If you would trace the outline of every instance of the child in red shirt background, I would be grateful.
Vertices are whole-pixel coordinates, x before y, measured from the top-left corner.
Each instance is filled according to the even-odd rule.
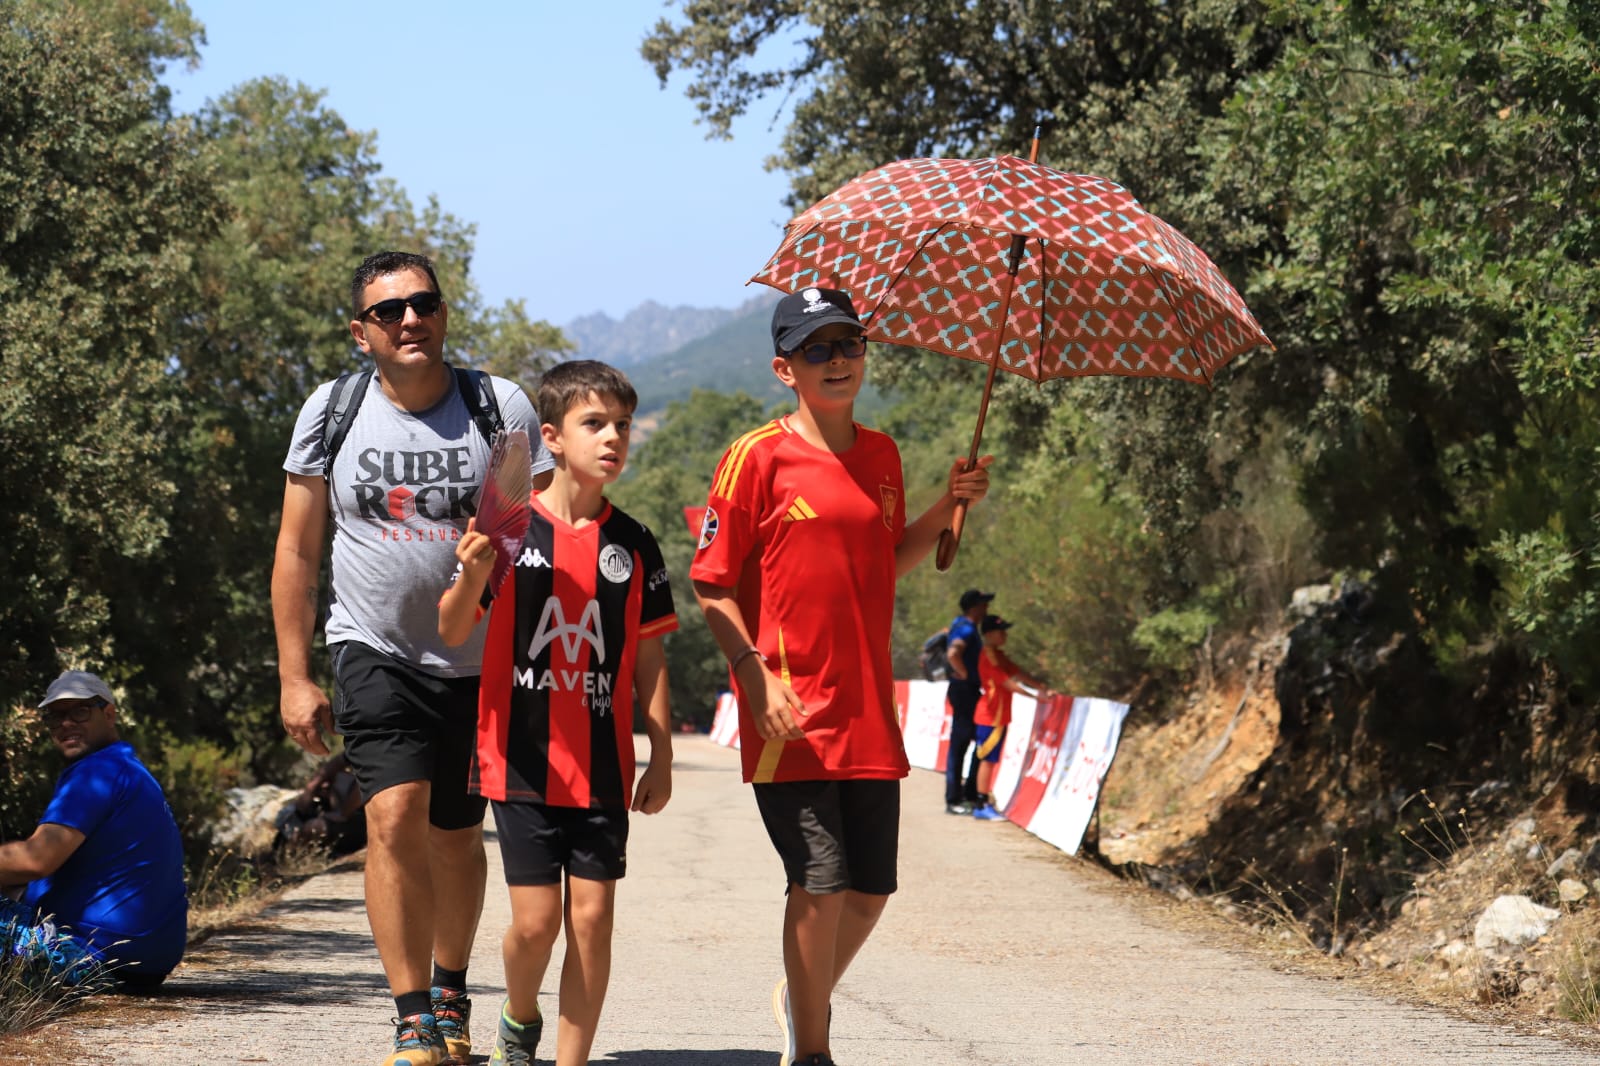
[[[977,743],[979,803],[972,812],[974,818],[987,821],[1004,820],[1005,816],[993,806],[991,789],[1006,729],[1011,719],[1012,694],[1020,692],[1042,702],[1055,694],[1044,683],[1021,669],[1004,650],[1012,623],[990,613],[979,623],[984,644],[979,660],[979,674],[982,691],[974,716]]]

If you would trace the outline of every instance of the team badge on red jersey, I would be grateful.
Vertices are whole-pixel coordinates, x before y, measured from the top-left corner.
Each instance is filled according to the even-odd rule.
[[[704,549],[711,545],[715,539],[719,528],[719,520],[714,507],[707,506],[702,522],[698,545],[698,549]]]
[[[885,526],[892,531],[894,527],[894,519],[898,497],[898,489],[892,486],[882,485],[880,489],[883,510],[882,515]]]

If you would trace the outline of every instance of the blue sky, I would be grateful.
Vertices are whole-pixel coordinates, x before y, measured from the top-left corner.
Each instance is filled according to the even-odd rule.
[[[170,67],[165,77],[178,111],[189,111],[246,79],[277,74],[326,91],[325,102],[355,128],[376,131],[382,168],[421,206],[431,192],[451,214],[477,225],[474,276],[487,302],[522,297],[531,316],[562,324],[597,309],[618,317],[649,298],[668,305],[733,307],[756,293],[742,284],[761,267],[782,236],[786,178],[762,166],[776,152],[782,126],[769,129],[780,102],[764,101],[734,128],[733,141],[708,141],[677,76],[664,91],[637,52],[640,41],[658,18],[675,13],[659,0],[590,0],[586,3],[508,2],[355,4],[340,0],[245,3],[238,0],[188,0],[208,34],[197,71]]]

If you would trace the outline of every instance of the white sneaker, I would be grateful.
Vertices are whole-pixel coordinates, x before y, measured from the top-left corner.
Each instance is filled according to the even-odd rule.
[[[772,1005],[775,1019],[784,1036],[784,1048],[779,1061],[779,1066],[792,1066],[797,1056],[797,1049],[792,1016],[790,1010],[786,978],[781,978],[774,989],[772,996]]]

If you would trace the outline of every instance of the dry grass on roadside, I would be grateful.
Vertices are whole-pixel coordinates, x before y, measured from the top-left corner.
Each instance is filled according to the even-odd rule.
[[[231,850],[215,853],[204,862],[194,878],[190,890],[189,942],[192,946],[219,930],[253,917],[290,887],[348,861],[359,861],[364,852],[357,852],[354,856],[334,857],[325,848],[315,845],[292,845],[273,852],[254,856],[242,856]]]
[[[59,974],[51,974],[41,977],[19,959],[0,959],[0,1035],[26,1031],[43,1025],[69,1012],[76,1004],[94,993],[95,984],[67,985]]]

